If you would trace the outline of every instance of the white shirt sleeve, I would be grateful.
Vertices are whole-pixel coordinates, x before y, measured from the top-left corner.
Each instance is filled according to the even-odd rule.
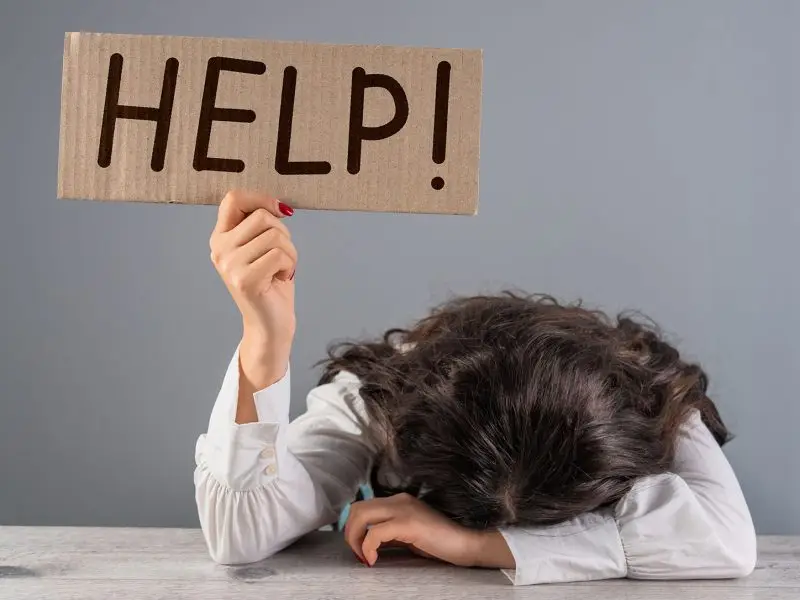
[[[358,486],[366,477],[374,452],[363,435],[365,415],[356,377],[342,372],[329,384],[317,387],[308,394],[308,412],[289,423],[290,372],[273,385],[254,394],[258,423],[235,424],[239,382],[239,356],[237,347],[227,371],[210,419],[207,433],[200,436],[196,444],[194,478],[200,523],[212,559],[223,564],[251,563],[270,556],[309,532],[336,521],[343,506],[353,499]]]
[[[501,531],[516,561],[516,569],[505,572],[515,585],[595,580],[627,577],[638,579],[702,579],[743,577],[753,572],[756,560],[756,538],[753,523],[743,494],[731,466],[697,411],[693,412],[681,430],[672,473],[641,479],[615,507],[584,515],[567,523],[545,528],[512,528]]]

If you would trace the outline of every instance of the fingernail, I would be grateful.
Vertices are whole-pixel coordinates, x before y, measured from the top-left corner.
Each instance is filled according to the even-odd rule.
[[[289,206],[283,202],[279,202],[278,205],[280,212],[286,216],[291,216],[294,214],[294,210]]]
[[[294,270],[289,279],[290,281],[294,279],[295,275],[295,271]]]

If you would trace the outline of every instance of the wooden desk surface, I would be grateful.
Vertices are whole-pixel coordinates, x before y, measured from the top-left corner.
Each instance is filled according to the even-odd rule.
[[[337,533],[315,533],[271,559],[249,566],[223,567],[210,562],[199,530],[169,529],[0,527],[0,600],[78,600],[136,599],[141,600],[220,600],[224,598],[270,600],[275,599],[376,600],[418,598],[429,600],[481,599],[510,597],[543,600],[744,600],[800,600],[800,537],[760,537],[758,568],[752,576],[744,580],[685,582],[641,582],[622,580],[578,584],[513,587],[500,571],[455,568],[407,555],[384,555],[373,569],[359,564]]]

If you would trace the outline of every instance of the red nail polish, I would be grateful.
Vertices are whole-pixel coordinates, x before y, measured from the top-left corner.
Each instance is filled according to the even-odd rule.
[[[283,202],[279,202],[278,205],[280,212],[286,216],[291,216],[294,214],[294,210],[289,206]]]

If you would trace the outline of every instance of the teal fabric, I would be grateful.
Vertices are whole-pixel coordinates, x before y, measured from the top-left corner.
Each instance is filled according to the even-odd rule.
[[[338,530],[343,530],[348,518],[349,514],[350,507],[352,503],[348,503],[342,511],[337,525]],[[361,485],[359,488],[359,495],[365,500],[374,498],[374,495],[372,489],[369,485]]]

